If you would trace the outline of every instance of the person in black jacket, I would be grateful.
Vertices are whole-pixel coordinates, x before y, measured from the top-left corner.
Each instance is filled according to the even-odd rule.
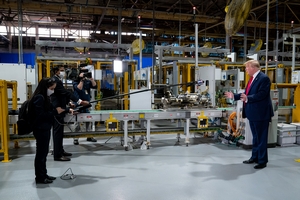
[[[47,155],[49,151],[50,133],[51,128],[53,123],[54,115],[56,112],[60,113],[64,110],[60,109],[55,110],[51,104],[49,96],[54,92],[54,88],[56,87],[56,83],[55,79],[43,78],[39,83],[29,103],[29,113],[32,129],[33,127],[33,134],[36,140],[36,154],[34,163],[35,169],[35,179],[36,183],[40,183],[45,184],[52,183],[56,178],[48,175],[47,172],[46,165]]]
[[[78,76],[76,80],[73,81],[73,83],[74,95],[83,100],[88,101],[90,102],[91,98],[91,89],[96,89],[97,87],[95,80],[91,77],[86,77],[85,73],[83,72],[81,72]],[[89,132],[91,127],[91,123],[89,122],[87,122],[85,123],[86,127],[86,132]],[[87,140],[88,141],[93,142],[97,142],[97,140],[96,139],[92,137],[88,137]],[[90,111],[88,108],[83,110],[79,111],[82,113],[89,113]],[[79,138],[74,138],[73,144],[77,145],[79,144],[78,139]],[[78,125],[75,130],[78,129],[80,130],[80,125]]]
[[[54,146],[53,153],[55,162],[56,161],[70,161],[71,159],[65,156],[72,156],[72,154],[64,151],[63,146],[64,125],[64,121],[65,113],[66,113],[70,112],[70,108],[66,106],[69,105],[70,100],[71,100],[77,103],[77,105],[88,106],[90,102],[86,101],[83,101],[77,97],[73,95],[73,93],[67,90],[63,85],[62,79],[64,78],[65,74],[65,70],[63,66],[58,66],[60,67],[55,67],[52,69],[54,74],[53,78],[56,80],[56,86],[54,90],[54,94],[52,96],[51,94],[51,99],[53,106],[57,109],[61,109],[65,110],[65,111],[59,114],[55,115],[54,119],[53,128],[53,140]]]

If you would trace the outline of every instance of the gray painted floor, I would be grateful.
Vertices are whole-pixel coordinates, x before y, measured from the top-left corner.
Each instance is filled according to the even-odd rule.
[[[130,151],[124,151],[119,142],[119,138],[113,138],[105,145],[106,138],[98,138],[98,143],[90,143],[81,138],[78,146],[73,145],[73,139],[65,139],[65,150],[73,153],[72,160],[68,162],[61,162],[53,161],[53,157],[49,154],[47,164],[48,174],[57,177],[53,184],[45,185],[35,185],[33,164],[35,153],[35,141],[20,142],[21,149],[11,149],[10,154],[13,161],[9,163],[0,163],[0,199],[5,200],[36,200],[40,199],[55,200],[93,199],[110,200],[190,200],[225,200],[229,199],[258,200],[300,200],[300,163],[295,162],[294,159],[300,157],[300,149],[298,145],[290,147],[278,147],[269,149],[269,162],[267,168],[259,170],[254,169],[252,164],[248,165],[242,164],[242,161],[249,158],[251,152],[235,146],[228,146],[217,142],[210,138],[193,138],[190,147],[185,147],[183,138],[180,145],[175,145],[176,140],[175,135],[157,135],[151,136],[152,145],[149,150],[134,149]],[[59,178],[70,167],[77,178],[71,180],[63,180]],[[0,159],[4,158],[1,153]]]

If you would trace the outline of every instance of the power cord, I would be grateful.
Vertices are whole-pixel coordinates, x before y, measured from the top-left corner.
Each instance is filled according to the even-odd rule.
[[[71,168],[68,168],[65,172],[60,178],[63,180],[72,180],[76,178],[76,175],[74,175]],[[69,171],[70,169],[70,173],[66,173]]]

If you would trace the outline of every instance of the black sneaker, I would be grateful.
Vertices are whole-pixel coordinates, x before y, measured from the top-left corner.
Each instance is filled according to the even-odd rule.
[[[79,145],[79,143],[78,139],[74,139],[73,144],[75,145]]]

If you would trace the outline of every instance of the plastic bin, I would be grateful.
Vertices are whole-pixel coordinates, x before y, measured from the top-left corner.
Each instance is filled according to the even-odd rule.
[[[292,145],[296,143],[296,133],[297,127],[296,125],[281,123],[277,125],[277,144],[281,146],[287,146]]]

